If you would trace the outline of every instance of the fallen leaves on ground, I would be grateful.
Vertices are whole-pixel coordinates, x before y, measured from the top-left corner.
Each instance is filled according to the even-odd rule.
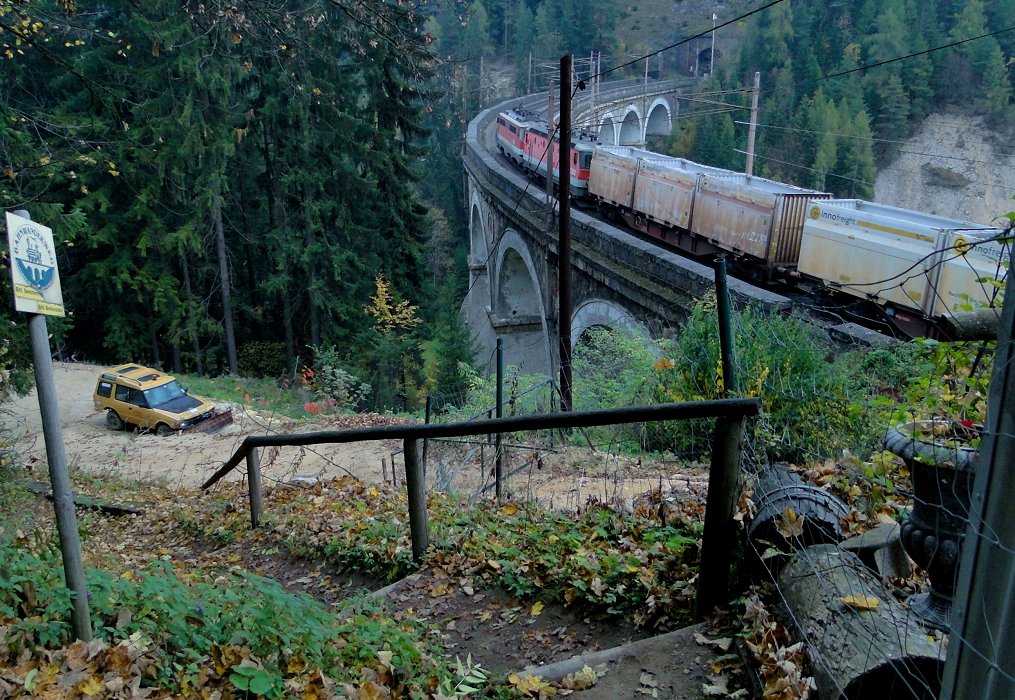
[[[772,616],[757,593],[753,593],[746,600],[744,617],[747,627],[744,643],[759,666],[759,674],[763,684],[763,700],[803,700],[816,687],[813,678],[804,675],[804,656],[802,643],[791,644],[787,632]]]
[[[365,484],[349,476],[310,484],[277,484],[266,489],[263,528],[250,530],[245,484],[227,484],[210,493],[145,486],[129,495],[147,502],[141,515],[117,517],[91,512],[80,515],[87,564],[101,569],[117,589],[142,588],[164,574],[191,592],[209,584],[227,588],[244,569],[283,581],[290,590],[304,590],[326,603],[337,604],[352,591],[339,573],[346,570],[393,581],[413,571],[405,495],[390,486]],[[526,504],[465,503],[435,495],[428,504],[434,541],[427,564],[431,596],[437,601],[459,591],[478,603],[477,589],[500,584],[518,595],[538,596],[523,607],[480,610],[475,617],[490,624],[535,623],[550,600],[629,616],[644,624],[671,626],[687,619],[698,541],[694,526],[662,526],[595,507],[577,516],[547,512]],[[20,676],[0,676],[0,683],[35,686],[63,679],[63,698],[71,678],[80,681],[79,696],[138,697],[198,696],[238,690],[259,693],[266,689],[289,696],[324,697],[347,691],[353,697],[388,697],[394,688],[405,688],[406,679],[393,672],[394,664],[379,645],[370,655],[336,672],[297,654],[280,666],[280,659],[263,657],[241,644],[221,643],[186,660],[162,653],[138,683],[136,672],[119,683],[102,665],[110,651],[95,652],[87,677],[69,676],[62,668],[65,656],[76,659],[56,636],[48,643],[22,646],[31,662]],[[104,613],[111,636],[103,642],[112,650],[123,641],[116,636],[152,623],[153,608],[124,606]],[[175,631],[203,629],[193,621],[207,615],[208,600],[186,603],[181,591],[173,601],[194,607],[190,612],[165,614],[164,622],[180,625]],[[422,658],[414,688],[432,694],[447,666],[431,666]],[[556,690],[549,683],[527,680],[517,691],[530,697],[550,697]],[[552,647],[567,650],[571,645],[541,631]],[[159,680],[177,666],[182,668],[174,685]],[[160,627],[149,636],[164,653],[167,643],[155,641],[167,632]],[[0,617],[5,634],[17,616]],[[383,645],[392,632],[362,643]],[[352,640],[345,635],[335,642],[340,650]],[[384,624],[408,625],[401,616]],[[270,595],[289,595],[277,587]]]

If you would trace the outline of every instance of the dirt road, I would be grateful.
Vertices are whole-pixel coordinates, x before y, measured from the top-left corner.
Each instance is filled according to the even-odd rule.
[[[70,468],[87,472],[114,474],[126,478],[158,481],[170,486],[192,488],[198,486],[226,461],[247,435],[283,432],[337,429],[337,417],[322,417],[311,424],[300,423],[295,428],[292,420],[234,405],[234,424],[214,434],[187,433],[164,437],[127,431],[113,432],[106,427],[103,413],[94,411],[92,397],[99,368],[92,365],[73,363],[53,363],[66,451]],[[329,475],[351,474],[368,481],[379,481],[381,477],[381,459],[400,446],[397,441],[387,443],[365,443],[270,450],[261,458],[265,480],[287,480],[295,475]],[[8,412],[0,416],[0,422],[18,434],[25,460],[38,474],[46,474],[47,465],[37,397],[34,391],[7,406]],[[242,468],[229,478],[242,478]]]

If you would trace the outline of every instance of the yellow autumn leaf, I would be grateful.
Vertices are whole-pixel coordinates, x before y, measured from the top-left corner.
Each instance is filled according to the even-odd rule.
[[[532,607],[530,613],[531,617],[538,617],[542,612],[545,605],[541,602],[536,602]]]
[[[599,675],[592,667],[585,665],[581,670],[567,676],[563,679],[562,683],[564,687],[570,690],[580,691],[588,689],[595,685],[598,679]]]
[[[870,611],[877,610],[879,605],[879,599],[873,596],[848,595],[840,597],[841,601],[855,610],[866,611]]]
[[[776,523],[776,529],[782,536],[789,539],[803,535],[803,525],[804,519],[791,507],[787,506],[782,516]]]
[[[504,516],[510,516],[515,514],[519,511],[519,507],[516,504],[510,503],[503,506],[499,511],[499,515]]]
[[[554,690],[551,685],[542,679],[542,677],[526,673],[520,674],[515,673],[508,676],[508,681],[517,689],[528,696],[534,696],[538,697],[540,693],[550,694]]]
[[[91,676],[81,683],[78,688],[81,693],[87,696],[97,696],[103,692],[104,686],[102,681],[98,678],[94,676]]]

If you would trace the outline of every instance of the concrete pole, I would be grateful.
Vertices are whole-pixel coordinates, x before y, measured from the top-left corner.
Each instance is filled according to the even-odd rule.
[[[757,120],[758,106],[760,87],[760,72],[755,72],[754,79],[754,86],[752,92],[752,102],[749,131],[747,151],[747,156],[745,172],[748,175],[753,175],[754,156]]]
[[[571,132],[571,78],[572,56],[566,55],[560,58],[560,134],[559,163],[560,179],[558,191],[559,205],[558,272],[559,316],[558,320],[559,338],[561,406],[562,413],[572,411],[572,367],[571,326],[572,304],[571,271],[570,194]]]
[[[87,589],[82,560],[80,542],[60,418],[59,403],[53,372],[48,330],[45,315],[27,314],[34,373],[50,476],[56,521],[61,550],[66,585],[73,592],[72,631],[76,638],[88,642],[92,637]],[[17,215],[30,220],[28,211],[16,211]]]
[[[940,699],[975,698],[983,700],[1006,700],[1015,696],[1015,521],[1011,516],[1011,505],[1015,500],[1015,478],[1011,470],[1015,446],[1015,294],[1015,285],[1009,276],[988,399],[988,418],[980,451],[980,463],[975,477],[969,524],[964,542],[953,607],[950,639]]]
[[[715,37],[715,32],[717,16],[714,12],[712,16],[713,25],[711,39],[710,67],[710,77],[714,72],[714,59]]]

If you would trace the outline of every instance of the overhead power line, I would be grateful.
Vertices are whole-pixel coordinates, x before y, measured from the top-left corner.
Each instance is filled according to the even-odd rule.
[[[827,135],[851,139],[898,145],[905,145],[910,142],[905,141],[842,133],[809,129],[798,127],[789,127],[757,123],[756,127],[823,135]],[[901,150],[899,152],[915,155],[930,156],[946,159],[961,160],[966,162],[992,165],[996,163],[957,156],[947,156],[917,151]],[[1015,154],[1003,153],[995,153],[998,157],[1015,158]],[[749,125],[748,121],[735,120],[734,124]]]

